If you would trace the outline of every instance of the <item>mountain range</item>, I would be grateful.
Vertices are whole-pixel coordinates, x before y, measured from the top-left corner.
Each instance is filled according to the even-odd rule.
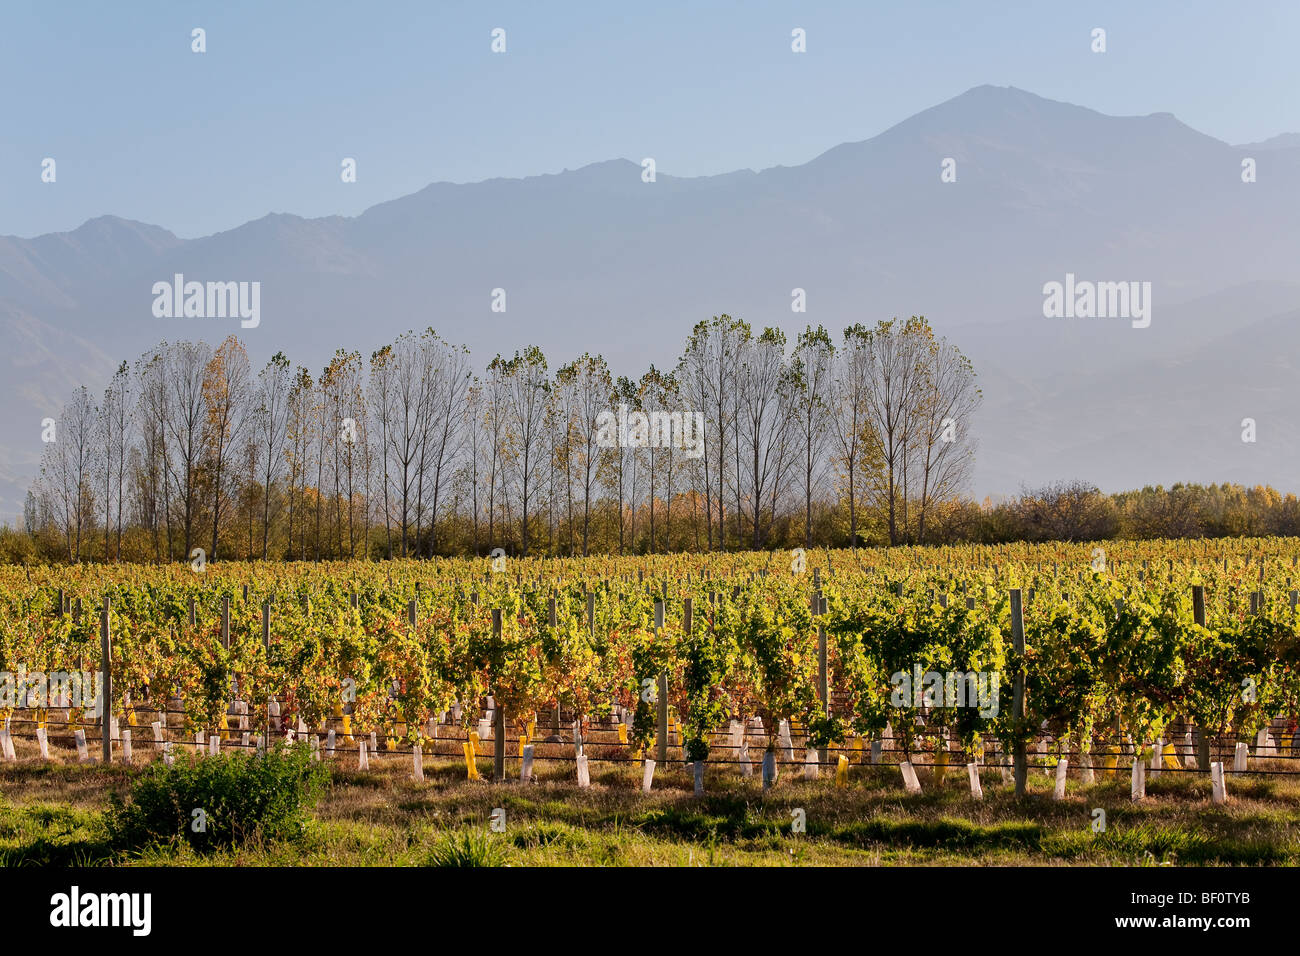
[[[1257,144],[1230,145],[1188,127],[1169,113],[1115,117],[1011,88],[981,85],[868,139],[842,144],[799,166],[643,182],[641,161],[621,159],[524,179],[434,184],[351,217],[302,218],[278,212],[215,235],[185,241],[161,227],[106,215],[71,232],[0,240],[0,396],[9,412],[0,422],[0,517],[16,515],[39,460],[41,419],[55,417],[77,383],[101,392],[115,367],[163,339],[242,337],[256,369],[277,350],[317,371],[339,347],[368,354],[407,329],[433,327],[448,340],[469,345],[480,371],[494,355],[537,343],[556,367],[585,351],[603,353],[617,375],[673,366],[694,323],[722,312],[795,335],[808,322],[837,332],[853,323],[921,313],[973,359],[985,399],[973,430],[981,443],[971,493],[1005,494],[1058,478],[1088,479],[1106,490],[1177,481],[1236,481],[1300,491],[1300,419],[1296,407],[1300,312],[1300,136],[1291,132]],[[1135,329],[1127,319],[1044,318],[1042,286],[1069,274],[1086,280],[1151,282],[1152,322]],[[181,272],[188,280],[261,282],[261,322],[241,330],[238,319],[155,318],[151,288]],[[1256,420],[1257,442],[1241,442],[1242,418]],[[790,310],[794,288],[805,289],[807,312]],[[493,289],[506,290],[506,312],[491,311]],[[1243,182],[1244,160],[1253,160],[1254,182]],[[948,159],[956,181],[940,178]]]

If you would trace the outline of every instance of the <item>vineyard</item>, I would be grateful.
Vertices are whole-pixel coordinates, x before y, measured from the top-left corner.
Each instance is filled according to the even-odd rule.
[[[589,784],[591,763],[644,761],[648,789],[656,760],[694,763],[697,788],[721,775],[761,775],[767,788],[788,763],[808,778],[827,771],[843,787],[853,766],[897,763],[896,783],[913,791],[965,764],[978,797],[981,768],[1008,787],[1039,767],[1087,785],[1100,775],[1146,777],[1161,773],[1213,773],[1217,801],[1225,769],[1265,774],[1299,772],[1295,716],[1300,708],[1300,639],[1297,635],[1296,540],[1261,539],[1216,542],[1025,546],[562,560],[499,559],[336,564],[6,569],[0,574],[0,670],[5,671],[4,750],[14,760],[13,739],[39,743],[41,756],[75,745],[81,758],[140,762],[174,750],[262,749],[267,739],[307,739],[328,758],[405,760],[418,779],[423,758],[458,759],[469,778],[530,776],[534,762],[568,761],[580,787]],[[107,745],[102,732],[104,704],[111,717]]]

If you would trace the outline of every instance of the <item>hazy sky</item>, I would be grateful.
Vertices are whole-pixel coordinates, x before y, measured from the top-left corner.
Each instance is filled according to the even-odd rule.
[[[93,215],[112,214],[162,225],[187,238],[227,229],[270,212],[349,215],[439,180],[466,181],[554,172],[610,158],[655,157],[661,173],[692,175],[802,163],[837,143],[869,138],[904,118],[980,84],[1009,85],[1113,114],[1172,112],[1192,127],[1234,144],[1300,130],[1300,3],[1290,0],[1242,5],[1181,0],[1154,2],[795,2],[791,0],[538,2],[381,2],[4,0],[0,13],[0,234],[31,235],[74,228]],[[342,158],[358,160],[358,183],[340,182]],[[1107,53],[1090,52],[1092,28],[1107,29]],[[791,29],[807,30],[807,53],[791,53]],[[193,27],[206,29],[207,53],[190,52]],[[506,29],[507,53],[491,53],[491,30]],[[57,183],[41,183],[41,160],[56,159]]]

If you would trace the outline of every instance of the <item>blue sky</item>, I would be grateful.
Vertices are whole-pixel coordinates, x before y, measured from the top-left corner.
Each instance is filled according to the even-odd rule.
[[[270,212],[345,216],[440,180],[459,182],[553,172],[611,158],[653,156],[664,174],[694,175],[802,163],[838,143],[869,138],[908,116],[983,83],[1009,85],[1118,115],[1168,111],[1205,133],[1236,144],[1300,129],[1300,3],[1122,2],[805,2],[761,0],[623,2],[331,2],[6,0],[0,10],[0,234],[27,236],[70,229],[101,213],[152,222],[188,238],[231,228]],[[343,184],[338,174],[343,157],[357,158],[358,183]],[[1088,49],[1093,27],[1107,29],[1108,53]],[[808,53],[791,53],[790,30],[807,30]],[[190,52],[191,28],[207,30],[207,53]],[[57,160],[57,183],[40,182],[42,158]],[[490,32],[506,29],[507,53],[492,54]]]

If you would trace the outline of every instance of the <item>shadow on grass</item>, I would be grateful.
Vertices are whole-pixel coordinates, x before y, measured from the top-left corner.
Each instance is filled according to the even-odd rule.
[[[35,866],[40,867],[80,867],[109,865],[115,862],[116,857],[101,813],[81,811],[66,807],[38,806],[20,808],[0,807],[0,866],[9,867]]]

